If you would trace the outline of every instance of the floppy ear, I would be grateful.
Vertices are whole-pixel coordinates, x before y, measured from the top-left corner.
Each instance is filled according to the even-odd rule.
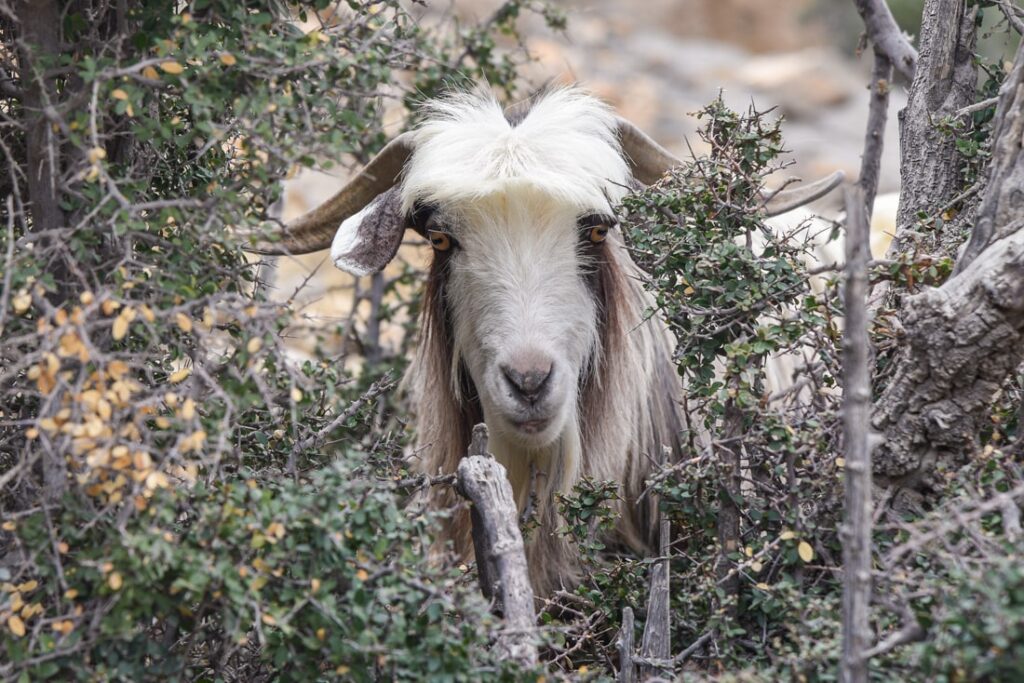
[[[407,221],[401,210],[400,185],[396,185],[379,195],[359,212],[343,221],[335,234],[331,247],[331,259],[338,268],[359,277],[379,272],[393,259],[401,244]]]

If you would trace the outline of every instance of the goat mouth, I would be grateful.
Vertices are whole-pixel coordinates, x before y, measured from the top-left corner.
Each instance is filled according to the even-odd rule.
[[[538,434],[544,431],[552,421],[549,419],[532,419],[534,420],[513,421],[513,425],[520,431],[527,434]]]

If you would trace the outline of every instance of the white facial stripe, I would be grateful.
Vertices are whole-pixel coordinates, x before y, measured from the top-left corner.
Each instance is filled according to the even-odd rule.
[[[458,229],[459,250],[451,256],[447,290],[452,310],[455,356],[464,360],[476,387],[489,424],[514,432],[515,422],[547,421],[549,425],[531,438],[535,446],[558,437],[569,420],[575,416],[579,380],[598,344],[596,304],[585,280],[585,265],[578,254],[579,233],[575,208],[531,191],[483,200],[459,211]],[[526,406],[510,386],[503,369],[517,357],[534,354],[552,359],[552,371],[543,399]]]

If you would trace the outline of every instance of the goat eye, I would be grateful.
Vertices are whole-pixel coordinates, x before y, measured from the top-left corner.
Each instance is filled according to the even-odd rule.
[[[590,242],[597,244],[605,241],[607,237],[609,229],[608,225],[602,224],[590,228],[588,235]]]
[[[444,232],[433,230],[427,230],[427,236],[433,248],[437,251],[448,251],[451,247],[453,243],[451,236]]]

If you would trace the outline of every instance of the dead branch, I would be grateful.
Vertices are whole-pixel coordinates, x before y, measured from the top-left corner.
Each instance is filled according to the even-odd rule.
[[[669,584],[670,568],[669,562],[670,524],[669,519],[662,519],[660,525],[659,558],[652,568],[651,572],[646,623],[642,640],[639,661],[645,662],[639,668],[640,681],[656,675],[663,670],[671,668],[672,662],[670,657],[671,643],[671,624]]]
[[[867,128],[858,185],[862,190],[867,223],[870,225],[874,202],[878,188],[881,157],[884,145],[884,134],[888,111],[890,84],[892,72],[892,63],[888,57],[880,51],[876,45],[870,89],[871,95]]]
[[[622,625],[616,643],[619,655],[619,670],[618,683],[633,683],[635,679],[634,648],[634,616],[632,608],[628,606],[623,609]]]
[[[882,53],[908,81],[913,81],[918,58],[918,54],[897,24],[885,0],[854,0],[857,8],[863,20],[869,37],[877,54]]]
[[[487,427],[479,423],[474,428],[469,455],[461,461],[457,470],[457,491],[472,502],[472,519],[474,547],[483,592],[486,597],[494,599],[496,608],[504,615],[505,627],[498,637],[497,646],[503,657],[526,667],[536,666],[538,659],[535,634],[536,620],[532,587],[530,583],[523,539],[516,522],[518,515],[510,484],[504,467],[487,453]]]
[[[846,249],[845,323],[843,337],[843,364],[844,368],[843,415],[845,454],[845,519],[840,532],[843,542],[843,656],[840,667],[840,679],[846,683],[865,683],[868,679],[868,660],[863,656],[871,637],[869,620],[872,543],[871,457],[870,408],[871,396],[866,301],[868,287],[867,268],[870,235],[862,188],[849,188],[846,193],[847,226]]]

